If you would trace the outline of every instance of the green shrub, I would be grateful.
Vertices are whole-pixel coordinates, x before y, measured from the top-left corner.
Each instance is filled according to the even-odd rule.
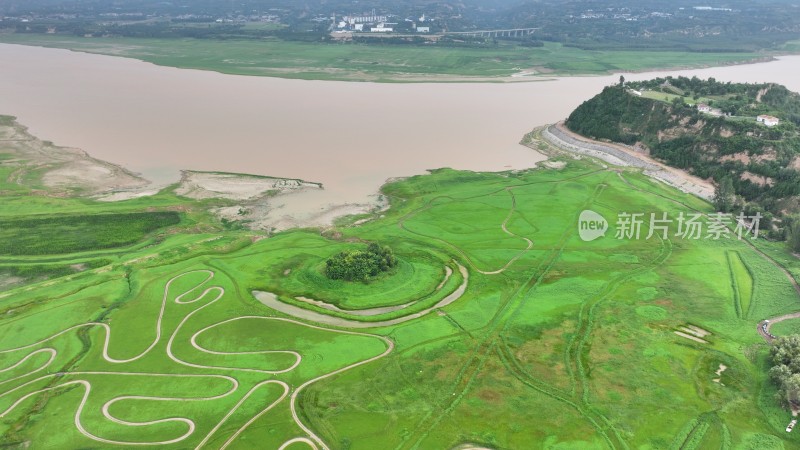
[[[382,247],[375,243],[371,243],[366,250],[350,250],[341,252],[326,261],[325,274],[332,279],[341,279],[349,281],[365,281],[383,272],[386,272],[393,268],[397,265],[397,260],[390,248],[385,246]]]

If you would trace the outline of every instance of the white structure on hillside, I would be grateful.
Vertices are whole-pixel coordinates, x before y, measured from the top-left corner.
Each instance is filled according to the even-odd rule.
[[[385,23],[381,23],[376,27],[374,27],[370,30],[373,32],[393,32],[393,28],[391,27],[387,27]]]
[[[708,105],[702,103],[697,105],[697,110],[702,113],[705,113],[714,116],[720,116],[724,115],[723,111],[721,109],[717,108],[713,108]]]
[[[768,127],[770,127],[778,125],[780,121],[779,119],[773,116],[765,115],[760,115],[758,116],[757,117],[757,122],[761,123]]]
[[[369,16],[346,16],[342,19],[346,22],[351,25],[362,23],[373,23],[386,22],[389,18],[385,15],[374,15]]]

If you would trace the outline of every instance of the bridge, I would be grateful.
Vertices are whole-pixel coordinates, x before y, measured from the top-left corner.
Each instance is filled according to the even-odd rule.
[[[450,36],[459,36],[482,37],[524,37],[532,34],[540,28],[517,28],[513,29],[484,30],[474,31],[452,32],[446,32],[443,34]]]

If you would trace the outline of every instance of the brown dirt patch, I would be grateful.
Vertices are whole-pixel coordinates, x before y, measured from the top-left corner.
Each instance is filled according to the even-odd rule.
[[[563,335],[575,331],[575,321],[565,321],[556,328],[545,330],[538,339],[531,339],[513,350],[513,356],[530,376],[557,387],[566,388],[570,386],[569,377],[564,362],[564,355],[566,340]]]
[[[764,147],[764,153],[756,156],[753,158],[756,162],[773,161],[777,160],[777,153],[774,148],[770,147]],[[800,160],[800,157],[797,159]]]
[[[561,279],[568,275],[565,271],[550,270],[546,273],[542,279],[542,283],[545,284],[552,283]]]
[[[490,403],[497,404],[501,403],[503,397],[501,393],[495,390],[487,388],[483,388],[477,393],[478,397],[485,401]]]
[[[653,303],[660,306],[666,306],[666,307],[670,308],[674,305],[673,302],[669,299],[665,298],[663,299],[659,299],[654,301]]]
[[[743,180],[747,180],[751,182],[760,186],[770,186],[774,184],[774,180],[768,177],[757,175],[748,171],[746,171],[741,174],[740,178]]]
[[[720,158],[720,162],[737,161],[742,163],[745,165],[750,164],[751,160],[750,156],[745,153],[735,153],[737,154],[725,155]]]

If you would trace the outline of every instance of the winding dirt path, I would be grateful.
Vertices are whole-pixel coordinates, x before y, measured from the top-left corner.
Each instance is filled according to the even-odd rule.
[[[747,239],[743,239],[742,242],[773,265],[777,269],[782,272],[794,289],[800,300],[800,284],[787,269],[771,256],[760,249]],[[757,331],[768,343],[773,341],[777,337],[771,334],[770,330],[773,324],[796,318],[800,318],[800,311],[797,312],[783,315],[760,321],[757,325]],[[685,203],[662,194],[659,194],[639,188],[630,183],[620,172],[616,172],[619,178],[632,188],[641,191],[658,196],[702,214],[707,217],[707,215],[691,207]]]
[[[163,322],[172,284],[183,276],[199,273],[207,274],[205,279],[175,297],[173,303],[179,305],[198,304],[205,299],[211,299],[186,314],[170,335],[166,347],[166,354],[174,362],[185,367],[215,371],[259,373],[269,377],[251,387],[194,448],[199,449],[207,444],[222,427],[246,402],[256,392],[266,386],[277,385],[283,389],[282,395],[253,416],[232,434],[220,448],[226,449],[252,424],[290,396],[290,409],[294,422],[307,436],[296,437],[283,444],[282,449],[296,442],[304,442],[314,449],[328,449],[324,442],[303,423],[297,414],[297,400],[302,390],[316,382],[384,357],[393,351],[394,343],[384,336],[326,328],[301,322],[288,318],[257,316],[241,316],[222,320],[196,331],[188,341],[197,352],[215,356],[285,354],[295,356],[295,361],[287,367],[274,370],[203,365],[185,361],[173,353],[173,347],[179,332],[195,314],[220,300],[225,294],[224,288],[217,286],[202,288],[216,275],[211,270],[197,270],[182,273],[173,277],[166,283],[155,327],[155,337],[145,350],[133,357],[118,359],[109,355],[109,345],[113,331],[108,324],[93,322],[73,326],[31,344],[9,349],[0,350],[0,355],[33,350],[8,367],[0,369],[0,375],[12,372],[40,354],[48,355],[47,361],[21,375],[0,381],[0,386],[28,378],[51,367],[59,352],[54,346],[35,349],[75,330],[90,327],[99,327],[104,330],[102,359],[109,364],[126,364],[137,361],[151,353],[164,337]],[[0,413],[0,418],[4,418],[27,400],[44,393],[72,386],[83,388],[83,395],[75,411],[73,422],[79,433],[91,440],[104,444],[126,446],[155,446],[182,443],[197,432],[197,424],[187,417],[176,417],[140,422],[127,421],[112,415],[110,409],[115,403],[133,400],[164,402],[206,402],[226,398],[237,393],[241,386],[236,377],[219,374],[195,374],[120,372],[92,372],[85,371],[47,374],[26,381],[10,389],[0,392],[0,400],[25,392]],[[198,336],[216,327],[242,319],[254,319],[284,322],[334,333],[372,337],[382,340],[387,349],[379,355],[349,365],[307,381],[293,391],[289,384],[271,377],[295,370],[302,360],[302,354],[291,350],[273,350],[242,352],[224,352],[208,349],[197,343]],[[90,432],[82,422],[81,418],[93,389],[91,381],[87,379],[70,379],[76,377],[91,378],[92,376],[113,377],[186,378],[220,380],[230,385],[225,391],[216,395],[198,396],[194,398],[127,395],[112,398],[102,405],[101,411],[106,420],[122,426],[139,427],[168,423],[182,424],[186,431],[174,438],[158,441],[122,441],[99,436]],[[42,383],[64,379],[68,379],[53,386],[26,392],[26,389]],[[186,299],[194,294],[194,298]]]
[[[343,309],[333,304],[320,300],[316,300],[308,297],[298,296],[296,300],[334,312],[347,314],[353,316],[369,317],[399,311],[417,303],[420,299],[415,300],[399,305],[360,309]],[[445,276],[434,291],[440,291],[444,286],[453,274],[453,270],[449,266],[445,265]]]
[[[772,342],[775,338],[775,336],[771,334],[770,330],[773,324],[796,318],[800,318],[800,312],[796,312],[794,313],[786,314],[759,322],[757,329],[758,333],[768,342]],[[753,244],[747,241],[748,245],[761,255],[770,261],[771,263],[785,274],[800,298],[800,285],[790,272],[773,258],[754,246]]]
[[[320,376],[305,382],[294,391],[291,396],[290,409],[294,420],[323,450],[329,450],[329,448],[316,434],[303,424],[297,414],[297,400],[302,390],[319,381],[336,375],[344,372],[356,367],[370,363],[386,356],[394,350],[395,346],[394,342],[387,337],[351,331],[341,331],[341,333],[360,336],[365,336],[378,337],[386,343],[387,349],[381,354],[354,364]],[[325,328],[308,325],[309,327],[325,330]]]
[[[526,253],[532,249],[534,244],[533,241],[526,237],[518,235],[508,230],[507,225],[509,221],[513,216],[516,210],[516,197],[513,192],[514,186],[506,189],[512,199],[512,206],[507,216],[500,226],[503,232],[511,236],[524,240],[528,246],[516,255],[501,268],[494,271],[484,271],[476,269],[479,273],[486,275],[493,275],[502,273]]]
[[[769,331],[774,324],[793,319],[800,318],[800,312],[796,312],[776,317],[759,322],[758,327],[758,331],[761,336],[768,342],[772,342],[776,337]]]
[[[534,244],[533,241],[523,236],[518,235],[508,230],[507,225],[516,210],[516,198],[513,193],[513,189],[527,185],[519,185],[501,189],[508,192],[512,199],[512,205],[508,214],[500,226],[502,231],[510,236],[524,240],[527,244],[526,248],[522,250],[510,260],[502,267],[498,269],[490,271],[483,270],[479,268],[464,250],[454,244],[442,239],[413,231],[407,228],[405,224],[406,220],[433,207],[435,206],[430,204],[422,208],[411,212],[399,220],[398,225],[401,229],[409,233],[438,241],[452,248],[459,253],[476,272],[486,275],[492,275],[501,274],[526,253],[531,250]],[[453,201],[461,201],[469,199],[462,199],[456,200],[449,197],[436,197],[439,198],[449,198]],[[498,190],[489,194],[478,196],[481,197],[494,194],[502,191]]]
[[[422,317],[436,309],[442,308],[460,299],[466,291],[469,279],[469,272],[465,267],[456,262],[463,281],[456,290],[432,306],[421,311],[397,318],[380,321],[367,322],[333,316],[310,310],[280,301],[275,294],[263,291],[253,291],[254,297],[265,306],[295,318],[332,326],[360,329],[390,326],[399,324]]]

